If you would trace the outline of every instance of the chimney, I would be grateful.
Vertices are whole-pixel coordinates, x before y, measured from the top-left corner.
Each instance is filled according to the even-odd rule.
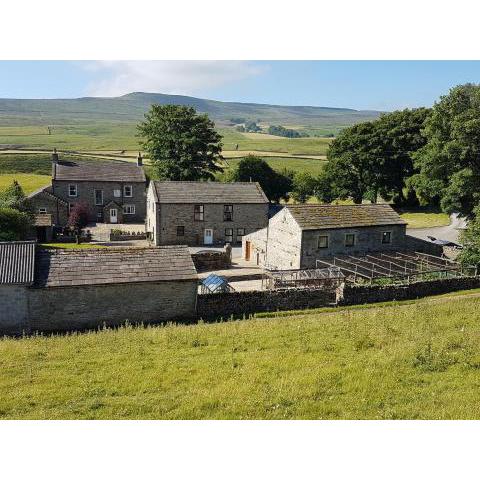
[[[142,152],[139,152],[137,158],[137,166],[139,166],[139,167],[143,165],[143,159],[141,153]]]
[[[59,157],[56,148],[54,148],[52,153],[51,155],[52,163],[54,164],[58,163]]]

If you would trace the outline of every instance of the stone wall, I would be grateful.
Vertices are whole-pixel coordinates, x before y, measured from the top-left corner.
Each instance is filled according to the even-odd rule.
[[[120,284],[96,286],[92,285],[69,287],[57,287],[43,288],[4,286],[0,287],[0,334],[13,334],[41,332],[68,331],[97,328],[103,325],[112,326],[120,325],[126,322],[135,323],[160,323],[168,321],[190,322],[195,320],[195,311],[197,287],[197,280],[150,283]]]
[[[360,286],[356,285],[346,284],[343,289],[343,297],[338,304],[342,305],[350,305],[380,302],[398,300],[396,301],[414,299],[432,295],[444,294],[445,293],[476,288],[480,288],[480,277],[463,277],[461,278],[454,278],[416,282],[406,285],[388,285],[384,286],[372,285]]]
[[[112,201],[116,202],[119,206],[130,205],[135,205],[135,214],[123,214],[123,223],[140,223],[144,222],[146,214],[146,184],[142,182],[123,182],[65,181],[53,180],[52,185],[53,193],[67,202],[73,204],[84,201],[89,205],[90,211],[90,216],[89,221],[94,222],[98,221],[109,222],[109,218],[104,218],[104,209],[106,205]],[[95,190],[103,190],[103,205],[95,205]],[[77,184],[77,197],[69,197],[68,190],[70,184]],[[132,197],[124,197],[124,185],[132,185]],[[120,190],[120,197],[114,197],[114,190]],[[121,216],[119,211],[119,222]]]
[[[231,267],[231,252],[223,251],[219,251],[211,250],[213,251],[195,253],[191,255],[194,264],[197,271],[206,271],[219,270],[226,269]]]
[[[227,318],[231,316],[238,317],[251,314],[258,312],[275,311],[316,308],[331,305],[336,302],[336,290],[320,289],[316,290],[306,289],[294,289],[290,290],[264,291],[251,291],[198,295],[197,302],[197,316],[202,319]]]
[[[154,221],[156,224],[155,241],[157,245],[166,245],[179,244],[193,246],[204,245],[204,229],[213,229],[213,245],[224,245],[227,241],[226,230],[231,228],[233,235],[232,245],[241,243],[241,229],[245,235],[265,227],[268,221],[268,204],[233,204],[233,221],[223,221],[223,204],[204,204],[204,221],[194,221],[194,204],[157,204],[157,217]],[[177,227],[184,227],[184,234],[177,237]]]
[[[0,335],[5,334],[20,334],[24,331],[28,331],[28,299],[27,295],[28,289],[26,286],[16,285],[0,285]]]
[[[265,263],[267,268],[277,269],[282,270],[297,269],[301,268],[300,264],[301,260],[301,249],[302,233],[297,223],[296,223],[288,209],[285,208],[270,219],[267,232],[266,261]]]
[[[444,252],[444,247],[440,245],[435,244],[429,241],[414,237],[410,235],[406,235],[406,246],[408,250],[412,250],[421,252],[436,256],[442,256]]]
[[[402,250],[406,248],[406,244],[405,225],[386,225],[380,226],[317,230],[309,230],[303,231],[302,240],[302,255],[301,268],[315,268],[316,264],[316,259],[338,255],[362,255],[369,252]],[[324,235],[328,236],[328,248],[318,248],[318,239],[320,235]],[[345,246],[345,234],[355,234],[355,244],[349,247]],[[382,244],[382,232],[391,232],[391,244]]]
[[[68,206],[64,203],[44,191],[41,191],[36,194],[29,197],[29,202],[35,214],[40,213],[40,209],[45,209],[47,214],[52,215],[52,220],[54,225],[65,226],[68,220]]]

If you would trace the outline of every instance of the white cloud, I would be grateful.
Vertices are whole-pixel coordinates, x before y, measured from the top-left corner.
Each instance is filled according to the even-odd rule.
[[[237,82],[246,78],[261,74],[266,68],[247,61],[90,61],[82,64],[84,68],[91,72],[94,78],[87,88],[87,95],[94,96],[117,96],[136,91],[155,93],[180,94],[190,95],[195,94],[202,90]]]

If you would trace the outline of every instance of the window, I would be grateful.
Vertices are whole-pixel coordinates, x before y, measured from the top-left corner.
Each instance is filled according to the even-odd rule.
[[[70,184],[68,187],[68,196],[72,197],[76,197],[77,195],[77,185],[75,184]]]
[[[345,234],[345,245],[346,247],[350,247],[355,245],[355,234]]]
[[[225,230],[225,242],[233,243],[233,228],[228,228],[226,229]]]
[[[329,241],[328,235],[320,235],[318,238],[318,248],[328,248],[328,239]]]
[[[124,196],[127,197],[132,197],[133,195],[133,189],[131,185],[125,185],[124,188]]]
[[[114,197],[119,198],[121,197],[121,190],[119,189],[114,189],[113,194],[114,192]]]
[[[245,229],[243,228],[237,228],[237,242],[241,242],[242,240],[242,238],[245,234]]]
[[[382,244],[390,244],[391,242],[391,232],[389,231],[385,231],[387,232],[382,232]]]
[[[233,221],[233,205],[224,205],[224,221]]]
[[[47,212],[47,208],[45,207],[39,207],[38,212],[40,214],[46,214]]]
[[[135,205],[124,205],[123,208],[123,213],[126,214],[135,214]]]
[[[197,221],[203,221],[204,219],[204,206],[202,205],[194,205],[194,220]]]
[[[176,229],[176,235],[179,236],[184,236],[185,232],[185,227],[183,226],[177,226]]]
[[[95,201],[95,205],[103,205],[103,190],[96,190],[94,191]]]

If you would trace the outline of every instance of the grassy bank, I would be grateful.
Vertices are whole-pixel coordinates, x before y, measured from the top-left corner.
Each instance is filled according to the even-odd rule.
[[[277,317],[219,324],[111,330],[65,336],[0,340],[0,416],[4,418],[303,418],[360,418],[371,419],[402,418],[447,419],[480,418],[478,398],[480,359],[479,297],[458,296],[398,305],[285,315]]]
[[[9,174],[0,174],[0,192],[10,186],[13,180],[17,180],[24,190],[25,194],[28,194],[42,187],[50,184],[51,180],[51,176],[49,175],[27,174],[25,173],[13,173]]]

